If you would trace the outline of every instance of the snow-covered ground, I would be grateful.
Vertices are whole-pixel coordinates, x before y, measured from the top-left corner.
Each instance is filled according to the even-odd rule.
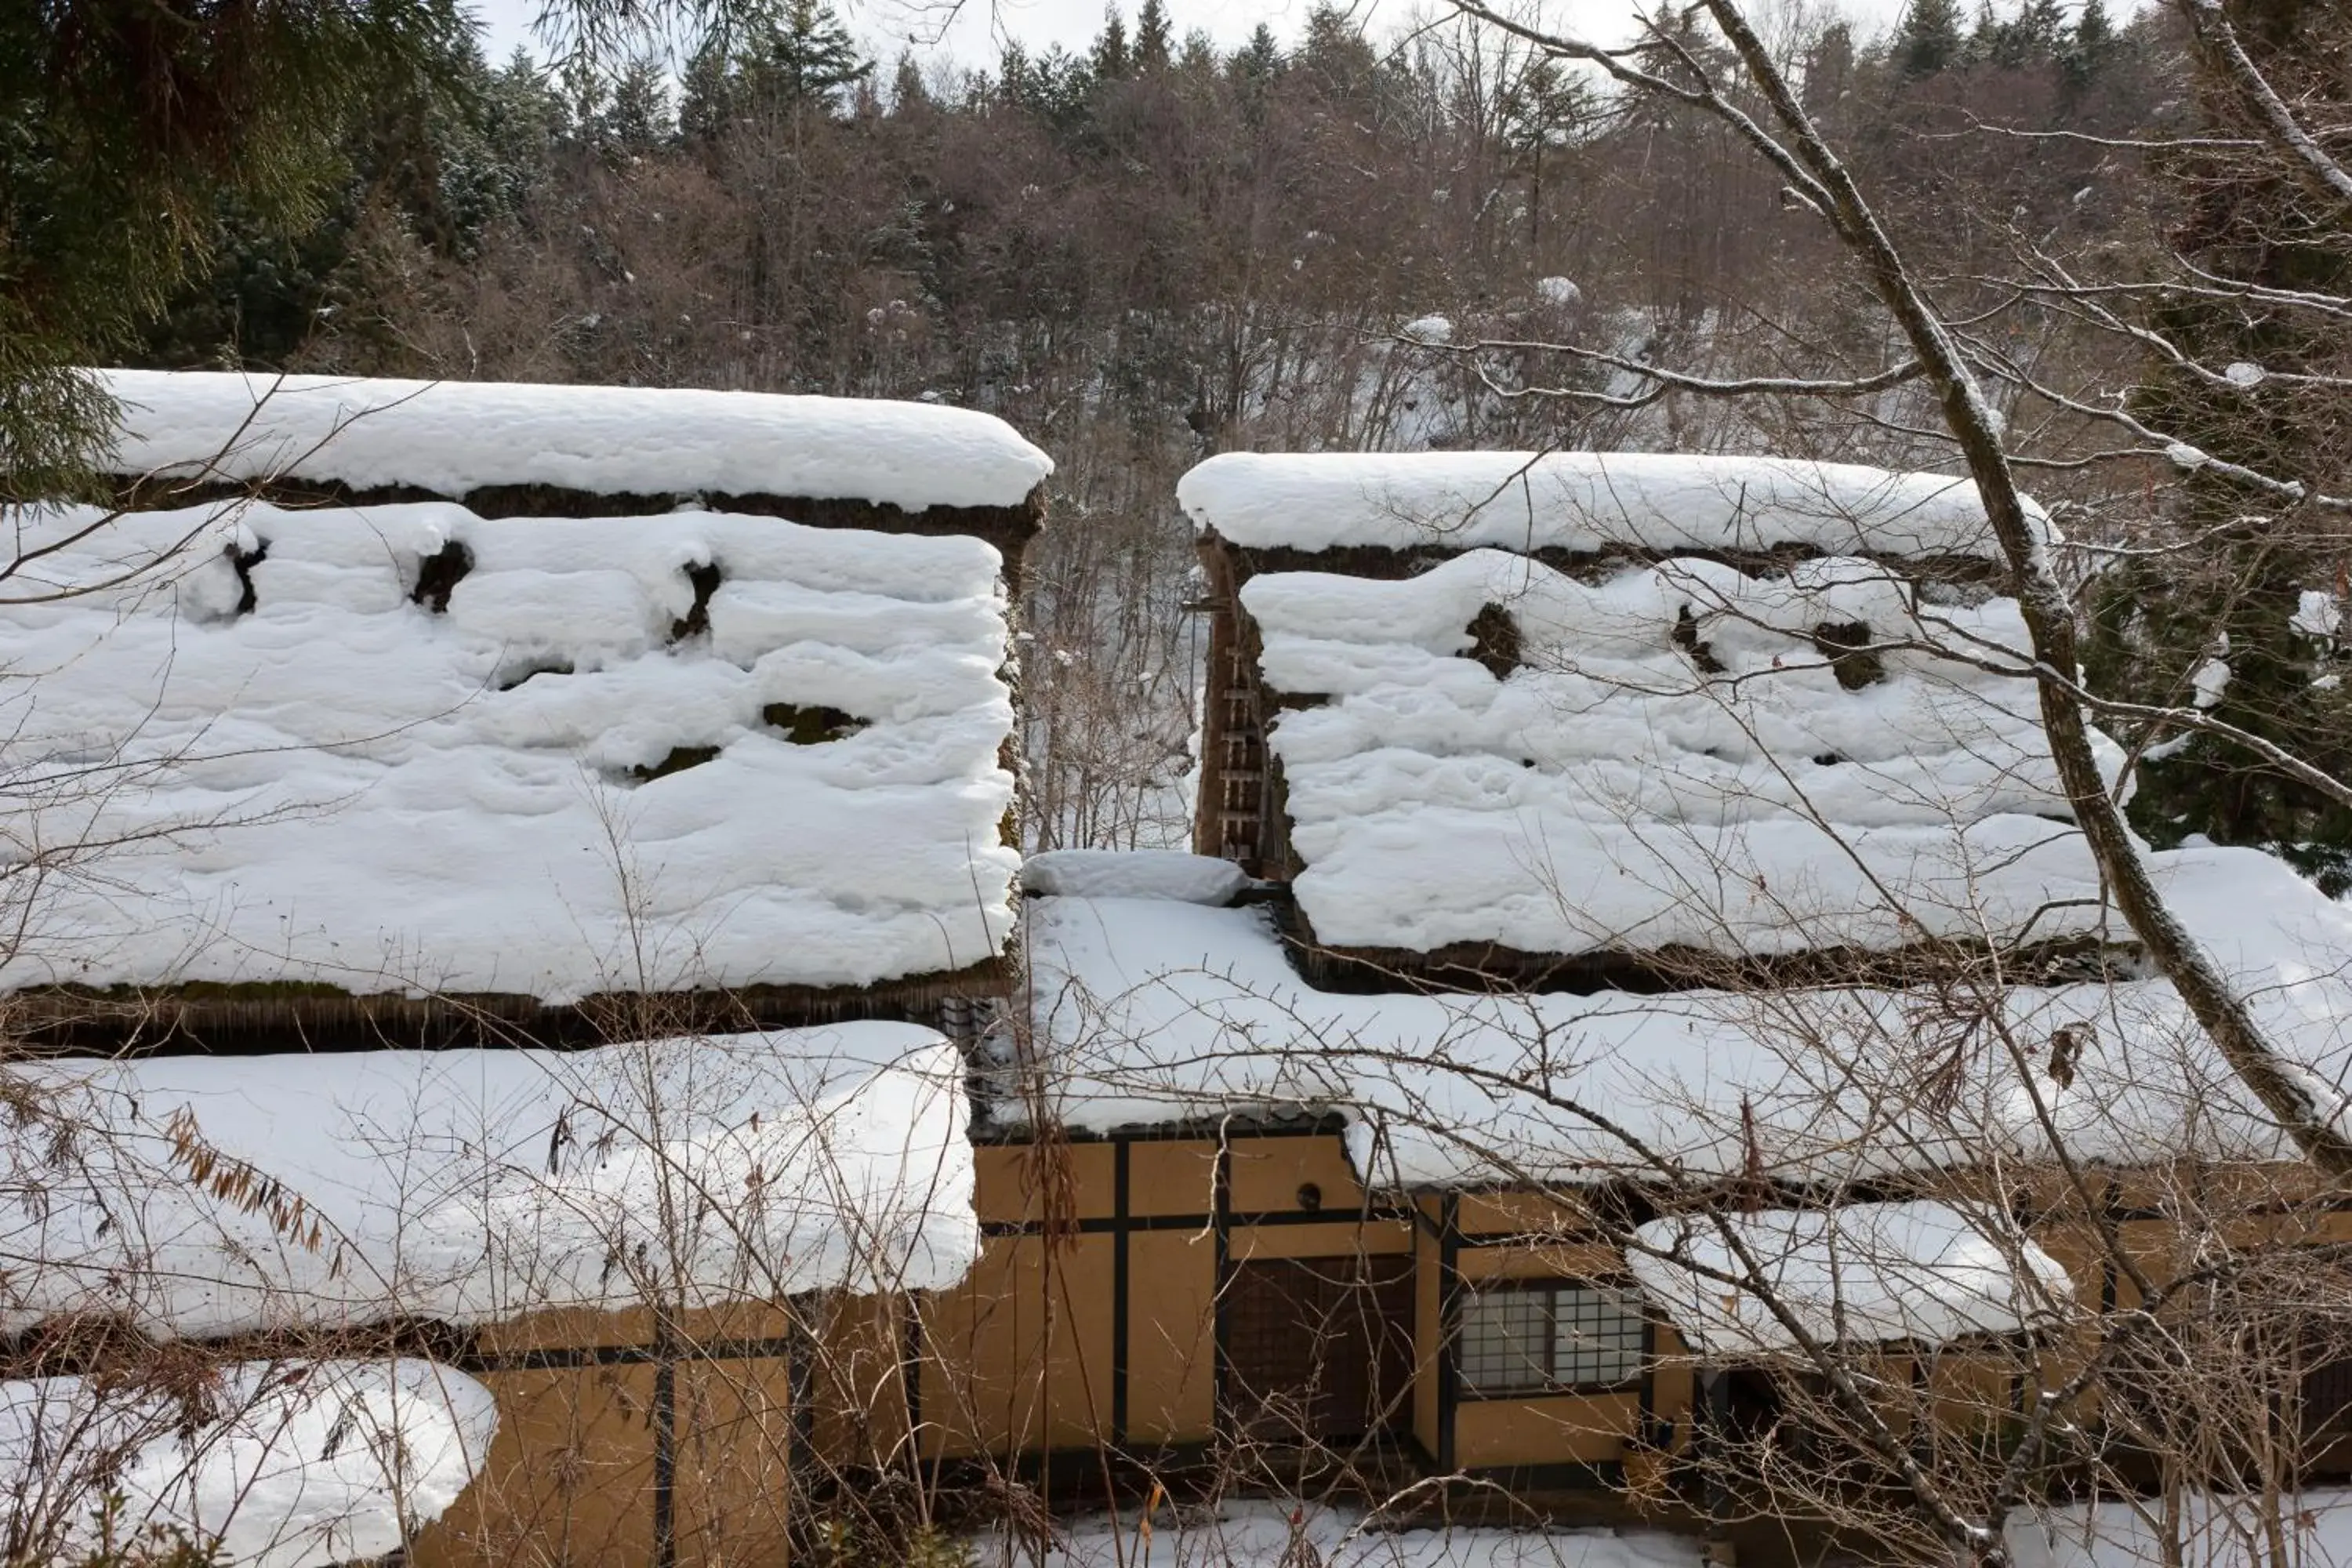
[[[961,1056],[942,1037],[909,1024],[853,1023],[834,1027],[606,1047],[585,1051],[463,1050],[17,1065],[9,1091],[37,1129],[0,1148],[0,1251],[14,1261],[0,1302],[0,1331],[14,1332],[61,1313],[116,1313],[157,1335],[204,1336],[411,1318],[457,1324],[492,1322],[545,1308],[625,1309],[658,1296],[702,1306],[838,1287],[858,1291],[945,1288],[961,1278],[979,1248]]]
[[[150,1526],[178,1532],[242,1568],[309,1568],[379,1559],[404,1546],[414,1530],[438,1518],[476,1477],[499,1424],[489,1391],[464,1374],[423,1360],[251,1362],[225,1365],[188,1406],[168,1394],[73,1377],[0,1383],[0,1505],[14,1543],[54,1549],[58,1561],[144,1536]],[[108,1490],[121,1498],[109,1536],[97,1511]]]
[[[358,489],[406,486],[457,500],[487,486],[542,485],[600,494],[773,497],[864,500],[903,507],[1017,505],[1053,471],[1050,458],[989,415],[926,404],[720,391],[116,370],[100,376],[125,413],[112,463],[123,474],[241,480],[273,479],[341,482]]]
[[[770,518],[688,510],[648,518],[485,520],[450,503],[348,510],[196,509],[97,521],[86,510],[30,513],[24,544],[60,546],[27,565],[0,605],[0,726],[8,735],[0,858],[43,871],[0,984],[323,983],[349,992],[499,992],[566,1002],[594,992],[760,984],[860,985],[965,967],[997,953],[1010,930],[1016,853],[999,839],[1014,785],[999,755],[1013,725],[1000,556],[981,541],[804,527]],[[472,563],[451,584],[415,600],[429,561]]]
[[[1459,1528],[1391,1531],[1345,1510],[1276,1501],[1234,1501],[1208,1512],[1161,1508],[1149,1522],[1093,1517],[1071,1521],[1041,1560],[985,1536],[973,1543],[981,1568],[1696,1568],[1704,1559],[1697,1541],[1653,1531],[1556,1531]]]
[[[2275,1499],[2190,1492],[2178,1499],[2169,1521],[2160,1499],[2116,1500],[2066,1506],[2044,1517],[2018,1513],[2004,1531],[2006,1542],[2017,1568],[2352,1568],[2352,1490],[2318,1489]]]

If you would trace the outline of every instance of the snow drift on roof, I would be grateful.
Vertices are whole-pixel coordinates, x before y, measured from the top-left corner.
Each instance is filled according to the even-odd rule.
[[[137,512],[71,539],[98,515],[72,510],[27,513],[28,543],[61,543],[0,597],[0,721],[11,738],[0,859],[21,868],[42,857],[46,878],[0,984],[315,982],[352,993],[492,992],[563,1002],[598,992],[775,984],[855,986],[951,971],[990,959],[1008,937],[1016,854],[1000,839],[1013,785],[999,757],[1013,723],[999,555],[980,541],[803,527],[771,519],[688,510],[645,518],[484,520],[448,503],[346,510]]]
[[[1628,453],[1432,452],[1402,454],[1222,454],[1196,466],[1179,480],[1178,500],[1198,528],[1242,546],[1318,551],[1349,547],[1596,551],[1613,546],[1660,551],[1760,552],[1793,545],[1830,554],[1998,556],[1998,550],[1972,483],[1964,478],[1790,459]]]
[[[1707,1354],[1751,1354],[1794,1350],[1799,1340],[1767,1303],[1777,1302],[1817,1344],[1908,1341],[1940,1345],[1969,1335],[2011,1332],[2046,1314],[2072,1294],[2063,1268],[1996,1212],[1963,1211],[1940,1202],[1913,1202],[1674,1217],[1642,1226],[1628,1257],[1633,1276],[1691,1345]],[[1736,1256],[1727,1229],[1749,1257]]]
[[[2075,1158],[2130,1163],[2183,1151],[2268,1157],[2287,1150],[2165,982],[2034,988],[1987,975],[1941,994],[1848,987],[1581,996],[1323,993],[1300,981],[1261,910],[1134,900],[1038,899],[1027,905],[1032,1047],[1018,1071],[1064,1123],[1088,1131],[1239,1115],[1339,1114],[1366,1178],[1381,1186],[1581,1182],[1743,1173],[1754,1159],[1772,1177],[1826,1184],[2051,1152],[2042,1107]],[[2154,857],[2159,889],[2273,1035],[2327,1099],[2342,1101],[2352,1067],[2352,909],[2328,901],[2283,865],[2253,851],[2202,848]],[[1016,1123],[1026,1110],[1006,1094],[990,1114]]]
[[[1275,692],[1322,700],[1278,714],[1269,744],[1283,767],[1300,908],[1325,943],[1428,952],[1456,942],[1490,942],[1540,954],[1689,947],[1725,955],[1903,946],[1930,935],[2044,941],[2097,931],[2110,918],[2046,746],[2016,602],[1937,603],[1886,568],[1853,558],[1817,557],[1769,579],[1700,558],[1678,557],[1588,584],[1526,557],[1482,549],[1398,582],[1304,571],[1257,575],[1241,595],[1263,637],[1262,674]],[[1502,658],[1476,645],[1472,622],[1501,614],[1511,633]],[[2102,763],[2113,773],[2123,757],[2102,738]]]
[[[151,1526],[181,1532],[243,1568],[309,1568],[383,1559],[404,1547],[416,1528],[438,1519],[480,1470],[499,1421],[489,1391],[466,1375],[425,1361],[248,1362],[224,1366],[195,1419],[171,1395],[72,1376],[0,1384],[0,1491],[9,1498],[12,1521],[57,1549],[60,1562],[95,1552],[106,1541],[142,1540]],[[110,1490],[122,1499],[109,1537],[97,1517],[100,1496]]]
[[[1053,471],[1051,459],[992,415],[923,404],[720,391],[117,370],[100,373],[100,383],[122,404],[123,421],[110,466],[124,475],[341,483],[360,490],[408,486],[455,500],[488,486],[538,485],[597,494],[746,496],[857,500],[916,510],[934,506],[1017,506]]]
[[[55,1064],[15,1068],[9,1096],[72,1137],[19,1136],[1,1153],[0,1247],[40,1265],[12,1269],[0,1305],[0,1333],[65,1313],[119,1313],[153,1333],[198,1336],[415,1318],[455,1324],[491,1323],[549,1307],[620,1310],[657,1297],[698,1307],[838,1287],[864,1292],[946,1287],[963,1276],[978,1247],[960,1054],[938,1034],[910,1025],[866,1023],[826,1028],[614,1046],[583,1051],[464,1050]],[[249,1212],[240,1196],[276,1195]]]

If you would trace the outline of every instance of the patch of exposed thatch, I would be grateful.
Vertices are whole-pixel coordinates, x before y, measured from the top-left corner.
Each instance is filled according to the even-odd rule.
[[[58,986],[20,992],[10,999],[25,1047],[47,1054],[203,1052],[229,1055],[404,1048],[584,1047],[639,1038],[807,1026],[864,1019],[928,1022],[950,999],[1008,994],[1010,968],[1000,955],[953,971],[854,986],[765,985],[652,994],[613,991],[559,1006],[512,994],[362,994],[308,983],[194,984],[156,988]]]

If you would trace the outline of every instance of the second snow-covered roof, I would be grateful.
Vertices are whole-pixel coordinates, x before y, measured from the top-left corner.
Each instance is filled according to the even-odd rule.
[[[2291,1158],[2276,1122],[2253,1104],[2168,983],[2155,979],[2034,987],[1999,978],[1917,992],[1849,986],[1531,995],[1321,990],[1300,976],[1261,908],[1212,908],[1176,897],[1034,897],[1025,907],[1029,1030],[1024,1052],[1007,1051],[987,1114],[1013,1127],[1039,1113],[1087,1132],[1240,1118],[1339,1117],[1366,1182],[1391,1187],[1694,1182],[1759,1175],[1822,1190],[1940,1168],[2046,1162],[2061,1145],[2074,1159],[2129,1165],[2175,1157]],[[2160,891],[2324,1106],[2344,1106],[2352,1079],[2352,909],[2325,898],[2282,863],[2253,850],[2206,847],[2151,856]]]
[[[1790,459],[1639,453],[1485,452],[1223,454],[1198,465],[1179,481],[1179,501],[1198,528],[1239,546],[1314,552],[1349,548],[1466,550],[1478,547],[1587,553],[1611,549],[1762,553],[1794,546],[1827,554],[1996,556],[1997,549],[1973,485],[1965,478]]]
[[[1839,949],[1895,950],[1928,937],[2041,942],[2096,932],[2107,921],[2099,881],[2050,758],[2015,601],[1929,592],[1879,563],[1853,557],[1813,557],[1768,577],[1701,557],[1675,557],[1587,581],[1526,555],[1481,549],[1404,579],[1374,580],[1326,572],[1273,572],[1249,579],[1240,596],[1262,639],[1258,673],[1280,707],[1266,744],[1281,766],[1298,904],[1320,942],[1344,948],[1432,952],[1466,942],[1557,955],[1685,949],[1731,957]]]
[[[354,490],[410,489],[457,500],[489,487],[540,486],[598,495],[762,497],[864,501],[917,511],[932,507],[1019,507],[1053,470],[1052,460],[1003,422],[984,413],[926,404],[728,391],[111,370],[100,377],[125,416],[110,465],[124,475],[233,480],[278,479],[341,484]]]

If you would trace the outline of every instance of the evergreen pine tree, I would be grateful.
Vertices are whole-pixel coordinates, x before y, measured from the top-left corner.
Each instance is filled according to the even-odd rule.
[[[749,85],[761,101],[780,107],[810,106],[831,111],[840,107],[845,91],[867,77],[873,65],[860,56],[851,37],[827,0],[787,0],[781,16],[772,17],[753,34],[743,69]]]
[[[919,65],[909,51],[902,51],[894,68],[890,101],[892,111],[902,114],[918,111],[932,106],[932,99]]]
[[[669,142],[674,127],[667,82],[658,63],[642,55],[626,62],[615,76],[598,126],[600,142],[605,149],[625,157],[641,157]]]
[[[716,142],[735,114],[734,81],[724,41],[715,35],[705,37],[692,53],[681,79],[677,124],[682,140],[705,146]]]
[[[1138,14],[1132,64],[1137,75],[1148,76],[1167,71],[1172,64],[1172,31],[1162,0],[1143,0]]]
[[[72,366],[119,361],[184,287],[210,275],[228,208],[259,230],[294,236],[312,226],[344,184],[346,150],[374,94],[429,84],[469,41],[467,23],[452,0],[417,0],[406,5],[126,5],[113,0],[0,4],[0,500],[59,493],[89,482],[88,466],[114,416],[107,398]]]
[[[1961,62],[1963,49],[1957,0],[1910,0],[1897,30],[1893,51],[1895,62],[1904,76],[1916,79],[1941,72]]]
[[[1271,80],[1282,68],[1282,58],[1276,38],[1269,25],[1261,21],[1255,27],[1245,44],[1233,57],[1230,68],[1234,79],[1244,83],[1262,85]]]
[[[1025,50],[1017,41],[1008,41],[1001,52],[997,90],[1000,101],[1013,107],[1034,109],[1034,68]]]
[[[2115,37],[2112,23],[2102,0],[2084,0],[2061,58],[2069,85],[2079,87],[2087,84],[2097,75],[2114,48]]]
[[[1807,53],[1801,82],[1801,99],[1808,114],[1818,118],[1831,112],[1852,88],[1855,63],[1855,52],[1851,26],[1842,19],[1826,26]]]
[[[2180,483],[2171,518],[2200,540],[2196,550],[2142,552],[2093,580],[2084,663],[2100,689],[2128,700],[2180,704],[2207,658],[2221,657],[2230,678],[2193,699],[2218,719],[2273,742],[2340,779],[2352,774],[2352,639],[2325,609],[2306,615],[2305,595],[2317,595],[2340,620],[2351,622],[2341,531],[2198,464]],[[2296,382],[2290,374],[2339,363],[2342,336],[2328,321],[2186,295],[2154,307],[2150,325],[2204,366],[2243,368],[2225,389],[2164,359],[2145,374],[2132,410],[2179,441],[2231,463],[2304,480],[2340,471],[2352,425],[2341,393]],[[2129,808],[2135,827],[2161,848],[2200,833],[2220,843],[2262,847],[2296,865],[2332,895],[2352,890],[2352,809],[2270,766],[2261,756],[2207,735],[2168,736],[2142,764]],[[2181,195],[2174,244],[2196,266],[2223,279],[2273,289],[2340,296],[2352,291],[2352,231],[2315,207],[2278,163],[2222,148],[2189,146],[2168,153],[2156,166]],[[2327,72],[2332,8],[2276,3],[2233,11],[2245,49],[2288,102],[2337,92]],[[2200,95],[2203,128],[2223,134],[2241,132],[2242,109],[2233,84],[2209,78]]]
[[[1135,59],[1130,51],[1124,21],[1115,5],[1107,9],[1104,26],[1093,45],[1090,64],[1095,80],[1105,82],[1125,79],[1132,73]]]

